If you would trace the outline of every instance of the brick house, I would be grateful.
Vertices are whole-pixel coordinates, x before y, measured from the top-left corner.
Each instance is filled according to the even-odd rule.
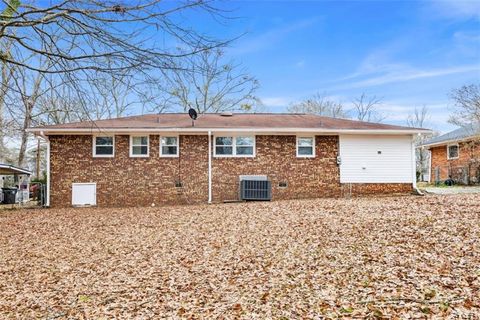
[[[386,193],[407,193],[416,187],[413,136],[426,130],[301,114],[201,114],[194,124],[187,114],[168,114],[146,115],[104,120],[37,127],[28,129],[48,141],[48,205],[56,207],[75,205],[122,206],[145,206],[169,204],[218,202],[239,200],[240,180],[244,177],[270,181],[272,200]]]
[[[430,154],[430,183],[442,182],[450,178],[457,183],[464,184],[469,184],[480,183],[480,127],[477,125],[468,125],[434,138],[424,143],[421,147],[429,150]]]

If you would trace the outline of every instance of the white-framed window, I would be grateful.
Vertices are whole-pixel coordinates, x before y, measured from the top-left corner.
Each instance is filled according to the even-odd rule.
[[[448,160],[457,159],[459,158],[459,145],[457,144],[449,144],[451,145],[447,145],[447,158]]]
[[[214,143],[214,155],[217,157],[255,157],[255,136],[215,136]]]
[[[147,135],[143,136],[130,136],[130,157],[148,157],[149,155],[149,137],[150,136]]]
[[[299,136],[297,137],[296,146],[296,153],[297,157],[307,158],[311,157],[315,157],[315,137],[313,136]]]
[[[93,157],[114,157],[114,150],[115,140],[114,136],[94,136],[92,137],[93,141]]]
[[[163,157],[178,157],[179,153],[179,137],[177,136],[161,136],[160,139],[160,156]]]

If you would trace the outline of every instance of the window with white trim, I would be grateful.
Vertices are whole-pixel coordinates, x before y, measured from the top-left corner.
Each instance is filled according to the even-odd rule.
[[[297,137],[297,157],[315,157],[315,137]]]
[[[179,141],[178,136],[163,136],[161,137],[160,138],[160,156],[165,157],[178,157],[179,153],[178,143]]]
[[[94,136],[93,139],[93,156],[96,157],[113,157],[114,155],[114,136]]]
[[[130,136],[130,157],[148,157],[149,155],[149,136]]]
[[[214,149],[215,155],[220,157],[224,156],[226,157],[230,156],[243,157],[253,157],[255,153],[255,136],[216,136],[214,140],[215,144]]]
[[[459,155],[459,145],[457,144],[447,145],[447,159],[449,160],[454,159],[458,159]]]

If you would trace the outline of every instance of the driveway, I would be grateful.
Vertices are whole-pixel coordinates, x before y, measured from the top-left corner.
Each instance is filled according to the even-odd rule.
[[[480,193],[480,187],[478,186],[465,186],[467,187],[459,186],[453,186],[451,187],[443,186],[441,187],[429,187],[422,189],[424,190],[428,193],[433,194],[445,195],[450,194],[476,194]]]

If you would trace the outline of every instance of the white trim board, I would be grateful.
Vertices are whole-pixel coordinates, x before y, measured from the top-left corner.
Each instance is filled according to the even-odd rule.
[[[139,134],[137,135],[130,135],[129,140],[129,157],[132,158],[148,158],[150,154],[150,136],[147,134]],[[147,150],[147,154],[133,154],[133,147],[132,141],[134,137],[147,137],[147,146],[146,144]],[[142,147],[145,145],[134,145],[137,147]]]
[[[179,157],[180,145],[180,137],[178,134],[176,135],[173,134],[169,135],[164,134],[159,136],[159,156],[163,158],[163,157],[168,158],[177,158]],[[167,147],[171,147],[175,146],[176,148],[176,154],[163,154],[163,151],[162,146],[163,148],[162,142],[162,138],[169,138],[172,137],[176,138],[177,143],[175,144],[177,145],[166,145]]]
[[[163,132],[174,132],[177,134],[185,133],[194,134],[208,134],[209,131],[213,133],[219,132],[230,133],[234,132],[237,133],[247,132],[251,134],[257,134],[282,135],[286,134],[309,133],[317,135],[348,134],[353,134],[404,135],[408,135],[422,133],[431,133],[431,130],[423,129],[338,129],[316,128],[227,128],[206,128],[190,127],[188,128],[74,128],[28,128],[26,132],[50,134],[86,134],[105,133],[109,132],[117,134],[123,134],[127,135],[132,133],[141,134],[151,134]]]
[[[297,135],[296,140],[296,157],[299,158],[315,158],[316,156],[316,137],[313,135]],[[303,155],[299,154],[299,139],[301,139],[302,138],[307,138],[312,139],[312,154],[310,155]]]
[[[98,135],[92,135],[92,156],[95,158],[113,158],[115,155],[115,135],[110,134],[108,135],[102,135],[96,134]],[[107,154],[101,154],[97,155],[96,152],[96,138],[99,137],[112,137],[112,153],[111,155]]]

